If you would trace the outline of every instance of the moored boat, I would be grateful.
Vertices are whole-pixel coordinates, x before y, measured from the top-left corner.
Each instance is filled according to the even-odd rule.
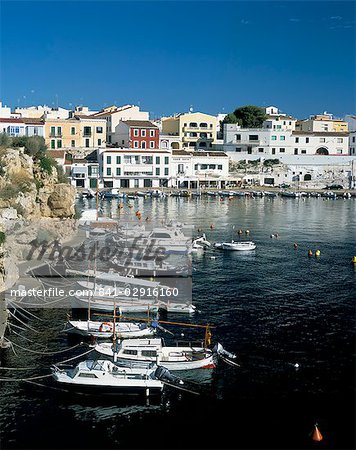
[[[214,246],[215,248],[224,250],[235,251],[250,251],[255,249],[256,248],[256,244],[254,242],[250,241],[234,241],[232,240],[231,242],[227,242],[215,243]]]

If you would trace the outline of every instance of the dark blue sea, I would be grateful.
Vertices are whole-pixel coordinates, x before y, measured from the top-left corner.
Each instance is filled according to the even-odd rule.
[[[249,254],[213,252],[193,256],[193,302],[200,312],[190,317],[169,315],[169,320],[182,320],[194,323],[214,325],[213,340],[221,342],[226,349],[237,354],[240,367],[232,367],[221,362],[213,373],[211,383],[202,383],[200,396],[183,393],[170,394],[147,405],[145,400],[115,399],[111,401],[71,395],[27,383],[2,381],[0,389],[0,445],[2,449],[155,449],[233,448],[264,449],[355,448],[355,345],[354,336],[355,314],[355,269],[350,259],[356,255],[356,200],[290,199],[266,198],[237,198],[221,201],[214,198],[189,199],[181,198],[138,200],[129,214],[139,209],[143,216],[158,221],[176,220],[192,224],[206,233],[208,239],[213,242],[236,237],[236,229],[250,230],[250,238],[256,242],[257,249]],[[43,321],[32,320],[27,323],[40,332],[18,330],[8,336],[14,343],[32,349],[61,350],[71,345],[62,330],[68,310],[47,310],[37,312]],[[28,352],[16,346],[16,356],[10,349],[1,353],[2,367],[29,367],[29,370],[15,371],[1,370],[0,378],[23,378],[47,373],[50,364],[83,352],[83,347],[54,357]],[[316,422],[324,438],[319,444],[312,441],[310,434]],[[107,201],[102,205],[106,212],[117,211],[117,200]],[[308,248],[321,251],[321,258],[307,258]],[[197,337],[198,330],[177,329],[177,332]],[[95,207],[95,202],[86,201],[81,207]],[[279,238],[270,238],[276,232]]]

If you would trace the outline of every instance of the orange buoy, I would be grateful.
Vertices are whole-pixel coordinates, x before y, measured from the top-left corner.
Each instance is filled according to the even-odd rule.
[[[308,250],[308,255],[309,257],[313,256],[313,253],[311,249]]]
[[[314,428],[312,435],[312,440],[318,442],[319,442],[323,440],[323,437],[321,433],[318,428],[317,423],[316,425],[315,423]]]
[[[240,229],[238,231],[239,236],[240,235],[244,232]]]

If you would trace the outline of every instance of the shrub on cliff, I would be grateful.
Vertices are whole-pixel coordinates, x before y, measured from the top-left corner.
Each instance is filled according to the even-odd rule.
[[[35,159],[40,159],[42,155],[46,152],[47,149],[44,138],[39,136],[21,136],[12,138],[12,144],[11,142],[12,147],[25,147],[25,153],[31,156]]]
[[[39,165],[41,169],[50,175],[52,175],[53,169],[53,168],[55,164],[53,159],[47,156],[41,156],[39,160]]]
[[[0,245],[4,244],[4,243],[6,239],[6,237],[4,232],[0,232]]]

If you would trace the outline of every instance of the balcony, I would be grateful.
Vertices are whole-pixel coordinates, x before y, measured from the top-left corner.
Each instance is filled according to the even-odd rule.
[[[61,133],[55,132],[57,133],[50,133],[49,137],[52,138],[62,138],[62,133],[60,132]]]
[[[151,173],[152,172],[153,174],[153,165],[143,164],[125,164],[123,167],[124,174],[125,173],[133,173],[142,172],[147,173],[147,172]]]
[[[91,137],[92,135],[92,133],[91,132],[87,133],[89,132],[84,132],[83,135],[83,137]]]

